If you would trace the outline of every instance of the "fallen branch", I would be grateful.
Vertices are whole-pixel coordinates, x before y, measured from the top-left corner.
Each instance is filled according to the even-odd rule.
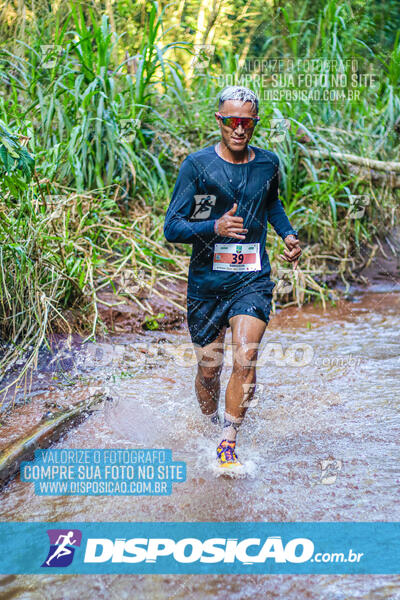
[[[312,150],[305,147],[302,152],[316,158],[331,158],[354,164],[374,170],[387,172],[390,171],[400,173],[400,162],[388,161],[382,161],[363,157],[351,154],[338,152],[332,152],[328,150]]]
[[[25,433],[11,445],[0,452],[0,488],[18,473],[22,461],[28,461],[33,459],[35,450],[41,448],[46,448],[59,439],[61,435],[65,432],[67,427],[72,425],[85,418],[88,414],[94,410],[96,405],[103,401],[110,401],[101,391],[96,391],[93,395],[73,406],[58,413],[52,414],[33,427],[31,430]]]

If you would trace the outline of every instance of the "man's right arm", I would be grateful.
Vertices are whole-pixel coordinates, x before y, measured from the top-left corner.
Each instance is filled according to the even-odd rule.
[[[190,159],[186,158],[182,163],[166,215],[164,225],[164,233],[165,237],[169,242],[182,243],[192,243],[197,239],[207,241],[215,237],[214,227],[215,219],[209,220],[193,221],[189,221],[189,217],[193,212],[195,205],[195,196],[198,192],[197,181],[198,175]]]

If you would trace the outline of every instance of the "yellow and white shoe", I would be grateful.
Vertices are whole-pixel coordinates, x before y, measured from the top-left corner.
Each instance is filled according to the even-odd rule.
[[[222,468],[226,468],[228,469],[236,467],[241,467],[242,465],[238,458],[236,454],[235,449],[236,442],[226,440],[222,440],[217,449],[218,466]]]

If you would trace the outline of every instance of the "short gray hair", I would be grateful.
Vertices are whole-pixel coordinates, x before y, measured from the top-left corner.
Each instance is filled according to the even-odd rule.
[[[248,88],[241,86],[227,86],[221,91],[219,98],[219,109],[225,101],[232,100],[237,100],[245,102],[251,102],[252,105],[256,110],[258,114],[259,103],[258,99],[256,95],[253,91]]]

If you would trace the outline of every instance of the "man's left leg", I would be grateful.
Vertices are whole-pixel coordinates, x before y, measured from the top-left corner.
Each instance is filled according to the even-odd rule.
[[[217,449],[232,447],[234,450],[237,432],[242,422],[247,409],[254,395],[256,379],[256,364],[259,346],[267,325],[265,321],[250,315],[239,314],[229,318],[229,323],[232,329],[233,361],[233,370],[226,389],[224,425],[222,433],[222,442]]]

